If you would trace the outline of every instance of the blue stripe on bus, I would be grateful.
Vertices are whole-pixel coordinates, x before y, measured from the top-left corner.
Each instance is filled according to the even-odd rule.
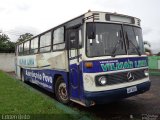
[[[137,91],[133,92],[134,93],[129,93],[128,95],[127,90],[128,87],[115,89],[114,90],[110,90],[95,92],[89,92],[85,91],[84,93],[85,99],[93,101],[97,103],[98,104],[102,104],[111,102],[119,100],[123,98],[125,98],[139,94],[143,93],[144,92],[149,90],[151,85],[151,82],[150,81],[146,82],[140,84],[134,85],[137,87]]]
[[[53,92],[54,88],[53,81],[54,83],[54,76],[57,75],[61,75],[66,83],[68,87],[67,74],[67,72],[63,71],[59,71],[51,69],[35,70],[27,69],[23,69],[24,76],[25,80],[33,83],[36,84],[41,87],[49,91]]]
[[[88,61],[85,62],[92,62],[93,66],[92,68],[86,68],[84,63],[83,65],[83,72],[86,73],[92,73],[103,72],[114,71],[126,69],[130,69],[144,67],[148,67],[148,58],[146,57],[134,57],[132,58],[118,58],[110,59],[102,60]]]

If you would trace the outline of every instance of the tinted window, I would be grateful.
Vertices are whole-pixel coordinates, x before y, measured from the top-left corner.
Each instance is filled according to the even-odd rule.
[[[112,55],[113,52],[116,47],[115,53],[113,54],[119,55],[126,54],[125,52],[124,41],[121,34],[122,34],[122,29],[121,25],[115,24],[98,23],[95,23],[96,30],[95,33],[95,39],[88,39],[88,36],[87,37],[87,55],[90,56],[99,56]],[[88,23],[87,26],[87,32],[91,30],[89,29],[92,29],[92,25],[88,25],[93,23]],[[88,35],[88,33],[86,34]]]
[[[128,49],[128,54],[137,54],[137,50],[142,54],[144,54],[144,49],[143,45],[144,47],[143,43],[142,32],[141,28],[130,26],[126,26],[125,24],[124,28],[125,36],[127,39],[126,38],[127,42],[126,40]]]

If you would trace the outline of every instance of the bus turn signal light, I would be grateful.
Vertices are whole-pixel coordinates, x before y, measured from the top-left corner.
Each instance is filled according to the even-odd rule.
[[[92,68],[93,67],[93,63],[91,62],[85,62],[85,67],[88,68]]]

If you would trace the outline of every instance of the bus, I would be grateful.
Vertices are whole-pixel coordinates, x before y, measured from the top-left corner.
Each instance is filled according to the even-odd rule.
[[[147,57],[145,54],[141,28],[140,23],[140,19],[135,17],[116,13],[93,11],[88,11],[88,12],[71,20],[57,26],[27,40],[25,40],[16,44],[15,71],[19,79],[25,82],[30,82],[39,86],[53,93],[58,101],[64,104],[67,104],[72,101],[87,107],[97,104],[103,104],[111,102],[143,93],[149,90],[151,83],[149,78],[148,61]]]

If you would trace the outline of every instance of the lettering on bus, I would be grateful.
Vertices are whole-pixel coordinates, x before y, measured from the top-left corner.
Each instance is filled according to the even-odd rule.
[[[31,71],[26,70],[26,76],[34,78],[34,80],[39,80],[46,83],[51,83],[52,85],[52,76],[49,76],[44,73],[42,73]]]
[[[34,59],[32,58],[28,58],[30,59],[19,59],[19,64],[21,65],[23,65],[28,66],[26,65],[30,66],[33,66],[34,64]]]
[[[101,62],[102,63],[104,64],[101,64],[101,67],[103,71],[112,71],[126,69],[138,68],[142,67],[146,67],[147,65],[147,61],[145,60],[140,60],[136,61],[132,61],[118,62],[109,63],[111,62],[107,63],[105,63]]]

